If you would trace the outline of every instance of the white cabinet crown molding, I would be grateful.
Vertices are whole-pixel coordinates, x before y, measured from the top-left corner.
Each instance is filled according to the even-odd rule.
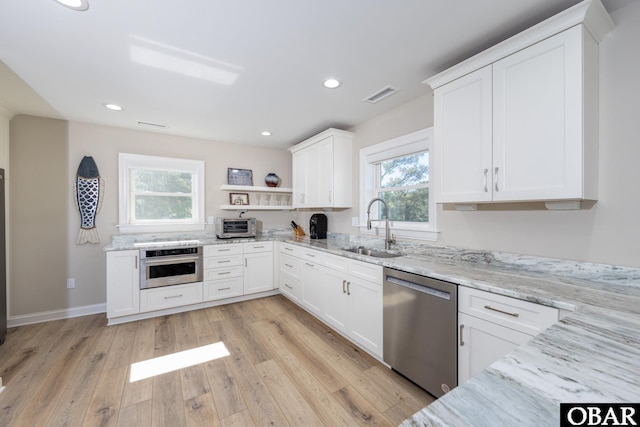
[[[456,65],[434,76],[423,81],[434,89],[512,54],[537,42],[552,36],[581,23],[589,32],[598,44],[615,26],[600,0],[586,0],[530,28],[519,33],[496,45],[479,53]]]

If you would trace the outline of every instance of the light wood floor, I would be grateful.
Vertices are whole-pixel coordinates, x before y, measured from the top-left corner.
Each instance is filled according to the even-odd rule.
[[[215,426],[396,425],[432,401],[431,396],[384,366],[282,296],[275,296],[250,301],[108,327],[104,314],[37,324],[10,329],[5,343],[0,348],[0,374],[7,389],[0,394],[0,426],[187,426],[198,425]],[[130,364],[214,343],[221,341],[227,346],[231,356],[221,358],[135,382],[129,382]]]

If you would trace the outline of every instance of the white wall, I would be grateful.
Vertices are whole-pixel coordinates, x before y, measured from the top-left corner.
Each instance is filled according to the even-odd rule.
[[[640,2],[636,1],[615,11],[611,15],[617,26],[600,45],[600,104],[599,201],[589,208],[577,211],[547,211],[539,204],[497,205],[484,205],[481,210],[474,212],[460,212],[439,206],[438,215],[439,243],[454,246],[501,251],[628,266],[640,267],[640,228],[637,223],[640,212],[639,188],[640,184],[640,144],[637,139],[640,133],[640,57],[637,53],[640,37]],[[431,125],[433,121],[432,99],[428,94],[420,99],[392,112],[355,127],[359,147],[413,132],[419,124]],[[352,213],[333,214],[340,224],[334,224],[335,230],[348,231]],[[356,192],[354,207],[358,204]],[[417,119],[424,114],[424,120]]]

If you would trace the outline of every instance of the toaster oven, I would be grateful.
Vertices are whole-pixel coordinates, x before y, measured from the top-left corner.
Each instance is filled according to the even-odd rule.
[[[216,218],[216,236],[223,239],[232,238],[242,238],[246,237],[248,238],[256,236],[256,218]]]

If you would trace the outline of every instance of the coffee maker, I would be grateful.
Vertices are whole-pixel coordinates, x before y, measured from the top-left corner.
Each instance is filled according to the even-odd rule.
[[[309,228],[310,232],[310,239],[326,239],[327,235],[327,219],[326,215],[322,214],[313,214],[310,219],[310,224]]]

